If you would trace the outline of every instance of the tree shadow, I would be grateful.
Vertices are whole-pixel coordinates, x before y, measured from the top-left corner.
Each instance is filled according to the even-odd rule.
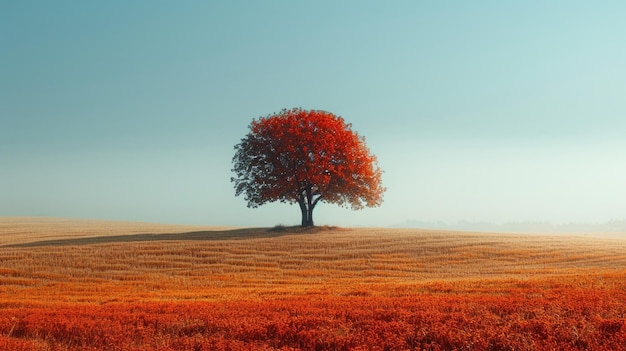
[[[74,238],[47,240],[16,244],[4,245],[0,247],[10,248],[21,248],[51,246],[61,246],[84,245],[135,242],[164,241],[206,241],[248,239],[278,237],[293,234],[299,234],[298,232],[289,230],[281,231],[277,231],[266,228],[242,228],[240,229],[216,230],[199,231],[176,233],[166,233],[156,234],[152,233],[112,235],[89,237]]]

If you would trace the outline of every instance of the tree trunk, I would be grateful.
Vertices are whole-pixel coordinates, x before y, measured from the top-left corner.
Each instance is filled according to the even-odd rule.
[[[307,225],[308,227],[312,227],[314,226],[313,217],[313,207],[310,207],[307,212]]]
[[[304,227],[310,227],[314,226],[313,217],[313,207],[308,207],[306,204],[305,206],[301,206],[302,218],[302,222],[301,226]]]
[[[312,213],[317,201],[313,201],[313,196],[310,186],[300,195],[298,202],[300,206],[302,216],[301,227],[310,227],[314,226],[313,218]]]
[[[309,213],[303,213],[302,222],[301,226],[304,227],[313,227],[314,225],[312,219],[310,215],[311,212],[310,211],[306,211]]]
[[[304,227],[310,226],[309,223],[309,217],[308,212],[309,212],[305,207],[301,209],[302,215],[302,219],[301,226]]]

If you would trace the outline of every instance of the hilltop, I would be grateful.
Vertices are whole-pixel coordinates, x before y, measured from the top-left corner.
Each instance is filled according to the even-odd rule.
[[[4,217],[0,219],[0,349],[28,351],[52,349],[68,350],[140,350],[165,351],[222,349],[241,350],[383,350],[445,350],[452,349],[497,350],[521,349],[616,350],[626,344],[626,241],[569,236],[478,233],[412,229],[318,227],[311,229],[285,227],[265,228],[238,228],[183,226],[123,222]]]

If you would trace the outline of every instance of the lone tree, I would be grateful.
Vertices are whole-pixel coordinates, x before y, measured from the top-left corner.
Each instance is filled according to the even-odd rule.
[[[382,195],[386,189],[381,184],[381,171],[378,166],[376,158],[365,145],[365,139],[352,130],[350,124],[346,124],[342,118],[325,111],[312,110],[308,111],[299,108],[289,110],[285,109],[279,113],[253,120],[250,125],[250,131],[235,147],[234,166],[232,170],[237,176],[230,179],[235,185],[236,196],[243,194],[248,206],[254,208],[269,202],[298,203],[301,210],[303,227],[313,226],[313,210],[320,201],[331,203],[357,210],[366,207],[376,207],[382,203]]]

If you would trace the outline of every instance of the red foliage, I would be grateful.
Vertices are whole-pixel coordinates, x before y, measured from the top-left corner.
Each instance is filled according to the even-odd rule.
[[[235,147],[236,153],[233,159],[236,177],[231,179],[235,183],[236,195],[244,194],[249,207],[256,207],[266,203],[276,201],[299,204],[302,212],[302,226],[313,225],[312,212],[316,204],[320,201],[349,206],[354,209],[377,206],[382,203],[382,195],[385,190],[381,185],[381,171],[378,167],[375,156],[370,154],[363,137],[352,131],[350,124],[346,124],[342,118],[324,111],[292,109],[253,121],[250,126],[250,133]]]
[[[402,296],[357,296],[315,295],[307,297],[287,297],[282,299],[202,302],[156,302],[97,305],[71,305],[19,308],[4,308],[0,317],[0,349],[5,350],[229,350],[555,350],[621,350],[626,346],[626,290],[621,286],[615,289],[577,289],[564,285],[541,290],[541,295],[530,294],[528,288],[509,288],[492,294],[461,292],[450,294],[425,293]]]

